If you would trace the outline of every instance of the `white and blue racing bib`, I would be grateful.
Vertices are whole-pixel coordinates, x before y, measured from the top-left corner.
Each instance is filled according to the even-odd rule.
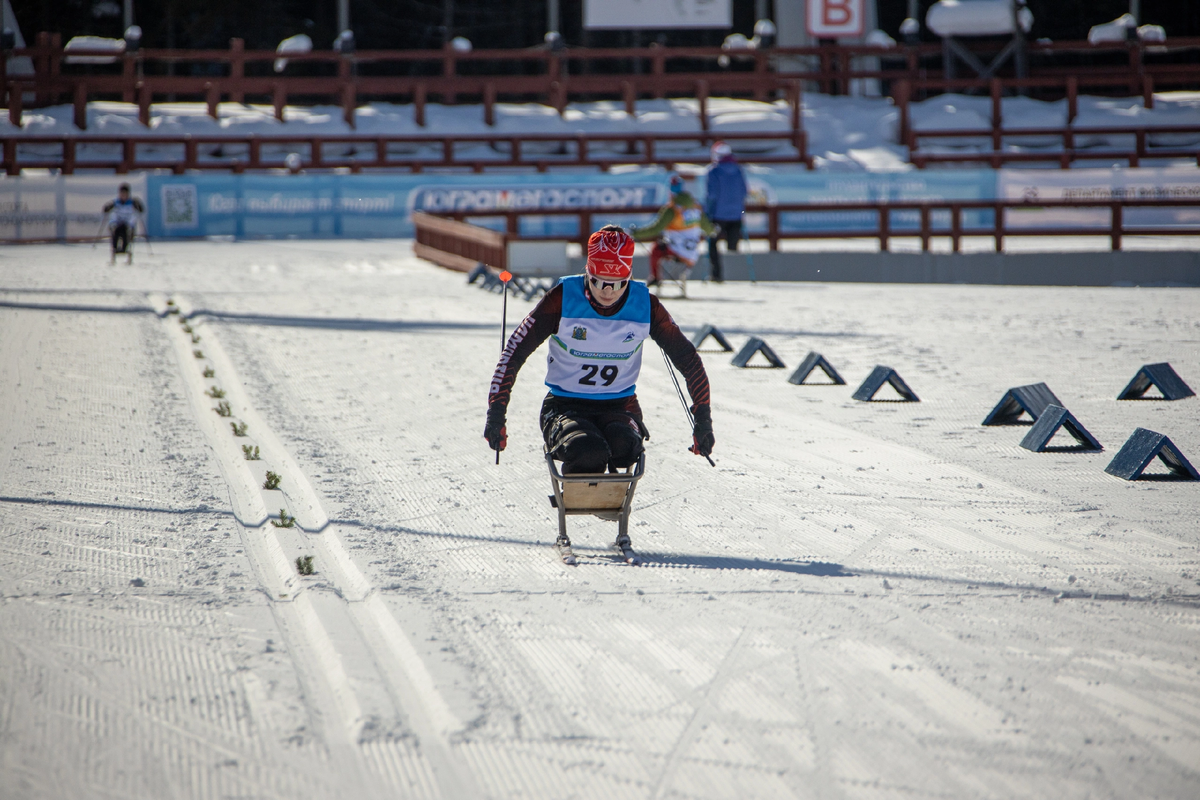
[[[562,313],[557,333],[550,336],[546,383],[555,396],[595,399],[612,399],[634,395],[641,364],[643,344],[650,331],[650,293],[645,283],[630,281],[628,295],[622,308],[611,317],[602,316],[593,308],[585,293],[585,276],[572,276],[562,280]]]

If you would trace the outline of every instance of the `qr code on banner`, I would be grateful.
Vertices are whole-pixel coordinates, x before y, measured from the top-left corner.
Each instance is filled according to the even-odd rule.
[[[162,187],[162,203],[164,228],[193,228],[198,226],[198,199],[195,184],[169,184]]]

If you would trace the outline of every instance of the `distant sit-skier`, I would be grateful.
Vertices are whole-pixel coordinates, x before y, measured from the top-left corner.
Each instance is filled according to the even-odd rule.
[[[631,231],[636,241],[657,241],[649,256],[650,268],[649,286],[657,286],[661,281],[662,260],[670,258],[682,263],[685,269],[689,270],[695,265],[703,237],[714,235],[718,229],[708,218],[700,204],[686,191],[683,178],[677,174],[672,174],[669,179],[670,200],[660,210],[656,218],[647,226],[635,228]]]
[[[125,183],[119,187],[118,196],[115,200],[108,202],[103,208],[111,238],[110,264],[114,262],[117,254],[127,254],[127,263],[132,263],[132,247],[140,216],[144,213],[144,205],[140,199],[132,197],[129,184]]]
[[[643,453],[643,440],[649,438],[635,390],[646,338],[653,339],[685,378],[695,422],[692,451],[707,457],[714,447],[708,379],[700,356],[644,282],[631,280],[634,240],[620,228],[611,224],[592,234],[588,242],[585,274],[568,277],[546,294],[510,337],[492,378],[484,436],[493,451],[506,447],[506,412],[515,378],[526,359],[545,341],[550,338],[545,382],[550,389],[541,406],[540,425],[548,454],[562,463],[563,475],[614,471],[632,466]],[[628,537],[615,544],[629,546]]]

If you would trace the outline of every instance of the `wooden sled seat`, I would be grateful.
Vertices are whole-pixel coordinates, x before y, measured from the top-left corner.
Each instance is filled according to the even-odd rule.
[[[546,459],[550,472],[554,493],[550,498],[551,505],[559,511],[560,533],[565,534],[565,517],[569,515],[592,515],[620,523],[621,533],[626,531],[633,496],[637,484],[644,472],[645,458],[644,452],[634,465],[616,473],[577,474],[563,475],[554,459],[547,452]]]

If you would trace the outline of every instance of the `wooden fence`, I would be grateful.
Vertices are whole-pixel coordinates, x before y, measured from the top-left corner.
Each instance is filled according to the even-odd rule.
[[[881,250],[886,251],[892,238],[919,238],[923,253],[930,250],[932,239],[949,238],[952,252],[961,252],[963,237],[991,237],[996,252],[1002,252],[1005,237],[1016,236],[1027,237],[1108,236],[1112,251],[1120,251],[1123,238],[1131,235],[1200,237],[1200,224],[1175,226],[1127,224],[1124,213],[1131,209],[1158,208],[1200,208],[1200,199],[1122,199],[1062,200],[1030,202],[1019,200],[954,200],[781,204],[747,209],[747,214],[766,214],[768,222],[766,232],[748,232],[748,238],[768,241],[771,251],[777,251],[782,240],[866,238],[878,240]],[[599,219],[656,213],[657,206],[615,209],[594,208],[511,210],[484,213],[472,212],[439,212],[433,216],[462,221],[469,219],[504,218],[507,240],[571,239],[560,235],[533,236],[519,234],[521,216],[569,216],[578,219],[578,233],[574,238],[582,247]],[[838,228],[822,226],[821,230],[783,230],[780,216],[792,214],[843,214],[856,211],[873,213],[874,229],[865,230],[860,226]],[[1028,219],[1014,222],[1008,212],[1033,212],[1057,209],[1101,209],[1109,211],[1108,225],[1030,225]],[[992,211],[992,225],[964,225],[963,213],[969,211]],[[893,224],[892,214],[914,211],[920,221],[915,228],[900,228]],[[934,224],[939,216],[949,216],[948,225]],[[518,269],[519,265],[509,265],[509,269]]]
[[[19,175],[22,169],[54,169],[70,175],[81,169],[127,173],[134,170],[170,170],[178,174],[190,170],[247,171],[287,168],[287,155],[295,153],[299,159],[292,170],[344,168],[356,173],[366,169],[406,169],[414,173],[433,168],[466,168],[476,172],[503,167],[535,168],[542,173],[553,166],[590,166],[605,170],[617,164],[661,165],[671,170],[677,164],[708,160],[706,149],[717,139],[766,144],[770,152],[742,154],[742,163],[813,165],[797,112],[790,132],[708,134],[704,133],[524,134],[436,136],[174,136],[0,136],[0,165],[8,175]],[[85,159],[80,156],[81,145],[93,149]],[[478,152],[481,145],[490,151],[483,156]],[[106,147],[110,154],[95,152]]]
[[[6,75],[0,58],[0,102],[18,122],[27,92],[37,107],[72,101],[78,122],[87,118],[78,110],[94,99],[118,99],[139,105],[143,124],[149,124],[149,106],[157,100],[187,97],[206,100],[212,114],[221,101],[269,100],[282,117],[282,108],[291,101],[337,103],[352,127],[355,107],[366,98],[411,102],[418,124],[424,124],[424,106],[431,97],[452,104],[466,99],[481,102],[490,121],[497,100],[536,100],[562,110],[571,99],[622,99],[629,111],[640,98],[731,96],[767,100],[796,89],[796,81],[808,81],[822,92],[846,94],[855,80],[907,81],[911,90],[924,91],[955,86],[971,91],[987,91],[988,83],[982,80],[943,81],[939,44],[880,46],[852,45],[724,51],[719,48],[572,48],[557,52],[545,49],[456,51],[450,49],[414,51],[360,51],[347,55],[325,50],[287,57],[288,68],[277,74],[270,67],[278,56],[274,51],[247,51],[241,39],[233,39],[228,50],[144,50],[115,56],[109,51],[64,50],[57,34],[40,33],[34,46],[15,50],[10,55],[33,59],[35,75]],[[1029,84],[1047,91],[1073,74],[1093,87],[1140,93],[1148,86],[1200,88],[1199,39],[1173,39],[1149,47],[1137,42],[1091,45],[1084,42],[1029,43],[1032,80],[1055,77],[1059,83]],[[1125,62],[1091,67],[1062,67],[1046,62],[1081,55]],[[71,60],[89,56],[111,58],[109,65],[77,65]]]
[[[1130,167],[1137,167],[1144,159],[1192,159],[1200,167],[1200,121],[1191,125],[1159,126],[1127,126],[1039,128],[994,128],[990,132],[975,130],[945,130],[909,133],[910,161],[920,169],[934,163],[986,163],[996,169],[1008,163],[1056,162],[1063,170],[1076,160],[1127,161]],[[990,137],[992,150],[984,152],[924,152],[916,147],[921,138],[966,139]],[[1019,152],[1002,149],[1005,137],[1044,137],[1048,136],[1061,137],[1061,149],[1027,149]],[[1076,138],[1097,137],[1133,137],[1133,147],[1076,147]],[[1169,140],[1174,137],[1189,140],[1187,144],[1155,144],[1152,139]]]
[[[418,211],[413,213],[412,218],[415,230],[414,255],[457,271],[470,272],[480,262],[501,271],[507,267],[507,240],[514,237],[482,227]]]
[[[1199,157],[1194,147],[1162,147],[1151,153],[1147,137],[1156,133],[1167,136],[1200,132],[1200,119],[1194,125],[1172,126],[1152,126],[1138,125],[1077,128],[1073,126],[1078,114],[1078,98],[1081,90],[1110,88],[1127,85],[1131,95],[1141,95],[1144,109],[1153,109],[1155,104],[1156,75],[1189,80],[1197,77],[1196,72],[1171,66],[1161,70],[1117,75],[1102,73],[1017,79],[992,79],[986,83],[990,100],[990,126],[989,130],[971,129],[920,131],[913,125],[910,105],[914,96],[932,91],[970,91],[979,87],[979,81],[922,79],[917,81],[900,80],[896,83],[895,100],[898,109],[901,142],[910,148],[910,160],[921,169],[929,163],[960,161],[986,162],[995,167],[1014,161],[1057,161],[1064,169],[1075,159],[1096,158],[1129,159],[1131,166],[1148,157],[1177,158]],[[1067,102],[1066,124],[1062,126],[1008,128],[1004,126],[1003,98],[1011,94],[1026,92],[1032,89],[1050,90],[1063,96]],[[960,139],[990,137],[992,150],[988,153],[950,154],[931,154],[920,151],[919,140],[930,138]],[[1089,152],[1075,149],[1074,136],[1128,134],[1136,137],[1135,149],[1115,152],[1109,150]],[[1005,152],[1002,145],[1005,137],[1048,135],[1061,137],[1063,150],[1056,152]]]

